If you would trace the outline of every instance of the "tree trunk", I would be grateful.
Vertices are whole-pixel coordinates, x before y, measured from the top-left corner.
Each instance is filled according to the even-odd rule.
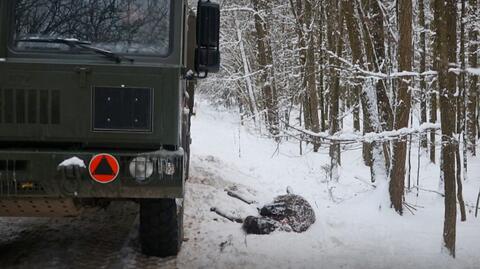
[[[386,73],[385,54],[385,44],[384,21],[384,16],[378,1],[365,1],[368,11],[366,15],[362,5],[358,5],[359,13],[363,28],[363,36],[365,44],[365,48],[369,70],[372,71]],[[384,80],[379,80],[376,84],[378,105],[378,109],[380,114],[382,130],[391,130],[393,126],[393,113],[386,89],[386,84]]]
[[[456,106],[457,124],[457,128],[456,132],[459,134],[463,134],[465,129],[465,100],[466,102],[465,95],[466,86],[465,79],[465,72],[460,72],[458,79],[458,96],[455,98],[457,99]],[[461,0],[461,6],[460,29],[460,59],[461,69],[464,70],[466,69],[465,40],[465,20],[461,19],[466,17],[466,10],[465,1],[467,0]]]
[[[368,18],[372,18],[371,26],[372,36],[373,37],[374,59],[376,62],[376,68],[379,72],[386,73],[387,68],[385,54],[385,44],[384,21],[384,16],[378,1],[370,1],[370,5],[371,11]],[[392,130],[394,121],[393,112],[389,99],[385,80],[379,80],[376,85],[379,110],[382,121],[382,130]],[[387,163],[390,158],[386,158]]]
[[[339,60],[331,56],[329,62],[331,67],[329,72],[331,77],[330,84],[330,102],[329,125],[330,129],[328,134],[333,135],[339,131],[339,110],[340,88],[340,78],[337,69],[333,66],[339,66]],[[338,15],[337,25],[333,25],[339,32],[333,32],[329,35],[328,44],[328,50],[335,52],[338,57],[341,57],[343,49],[344,13],[338,10],[340,5],[335,1],[330,1],[329,12],[332,15],[335,11]],[[331,141],[330,150],[331,165],[330,169],[331,173],[330,178],[335,181],[338,181],[338,167],[340,164],[340,145],[334,141]]]
[[[310,130],[316,133],[320,131],[320,124],[318,112],[318,98],[316,82],[315,42],[314,35],[315,33],[313,27],[315,19],[315,13],[310,0],[290,0],[291,9],[296,21],[295,28],[299,39],[300,55],[300,62],[302,66],[303,76],[303,92],[304,119],[306,129]],[[314,141],[314,152],[318,151],[320,145],[318,141]]]
[[[240,56],[242,61],[243,70],[245,78],[245,82],[247,89],[249,102],[249,106],[255,122],[259,119],[259,115],[254,89],[253,83],[251,79],[250,72],[250,65],[249,65],[244,43],[242,31],[240,28],[240,22],[237,20],[235,20],[235,24],[237,35],[240,52]]]
[[[457,168],[456,175],[456,182],[458,187],[457,190],[457,197],[460,209],[461,217],[461,222],[466,221],[466,214],[465,203],[463,197],[463,187],[461,175],[462,167],[460,155],[460,151],[459,144],[456,144],[456,170]]]
[[[386,72],[385,61],[385,46],[384,21],[383,13],[379,5],[378,1],[366,1],[368,10],[368,14],[365,14],[363,7],[359,3],[357,6],[359,17],[363,27],[363,36],[367,61],[368,70],[376,72]],[[378,110],[380,121],[380,127],[378,131],[391,130],[393,126],[393,113],[388,96],[385,80],[380,80],[375,84]],[[385,142],[383,145],[383,152],[387,168],[390,164],[389,143]]]
[[[430,119],[430,123],[437,123],[438,104],[438,98],[437,93],[439,90],[439,79],[438,79],[432,83],[432,90],[430,90],[430,113],[429,117]],[[439,70],[440,62],[440,57],[441,39],[439,34],[434,35],[433,48],[433,70]],[[432,0],[434,1],[429,4],[433,5],[433,10],[435,14],[433,20],[432,25],[432,32],[437,32],[441,26],[442,22],[440,21],[442,16],[440,16],[440,12],[444,12],[437,9],[437,0]],[[434,129],[430,133],[430,159],[431,163],[436,163],[436,134]]]
[[[470,75],[469,78],[469,87],[467,93],[466,124],[467,140],[468,150],[472,155],[476,155],[477,123],[477,109],[478,105],[477,101],[478,87],[478,76]],[[475,29],[476,24],[472,21],[470,28],[468,36],[469,36],[469,44],[468,49],[469,53],[468,58],[470,68],[476,68],[478,65],[478,30]],[[469,10],[468,14],[471,21],[477,14],[479,9],[477,0],[469,0]]]
[[[353,64],[357,65],[364,68],[364,62],[362,54],[362,44],[360,39],[361,35],[360,30],[358,27],[358,21],[355,16],[355,2],[343,0],[343,9],[345,13],[345,19],[346,27],[348,30],[348,35],[352,56]],[[366,97],[362,93],[362,81],[359,79],[355,79],[353,89],[354,94],[360,100],[362,109],[363,119],[363,134],[373,132],[373,129],[370,123],[372,115],[370,113],[370,109]],[[367,142],[363,142],[363,159],[366,166],[372,167],[372,150],[371,143]],[[359,105],[356,101],[355,105]]]
[[[467,146],[466,121],[465,117],[466,115],[466,107],[467,103],[466,94],[466,74],[462,71],[459,76],[459,96],[457,102],[457,125],[458,123],[457,133],[459,134],[458,142],[463,141],[462,154],[463,152],[463,166],[457,166],[457,174],[461,176],[462,168],[463,170],[463,175],[466,177],[468,170],[468,159],[467,161],[468,151]],[[466,41],[465,32],[466,22],[463,18],[467,17],[466,10],[466,0],[461,0],[461,15],[459,20],[461,24],[460,43],[460,53],[461,69],[466,71]],[[459,196],[461,195],[461,179],[458,175],[457,180],[458,190]],[[465,216],[463,198],[462,199],[461,205],[462,211],[462,221]],[[457,156],[458,159],[457,162],[461,162],[460,157],[461,156]],[[458,151],[460,146],[458,144]],[[460,196],[458,201],[460,202]]]
[[[307,27],[305,35],[307,38],[306,42],[307,46],[305,54],[306,56],[304,78],[306,85],[306,99],[307,97],[306,105],[308,105],[308,112],[310,117],[310,121],[311,131],[316,133],[320,132],[319,118],[318,109],[318,97],[316,81],[316,68],[315,45],[315,33],[314,29],[315,15],[314,7],[312,4],[312,0],[305,0],[305,5],[304,12],[305,20]],[[317,153],[320,145],[319,142],[315,141],[314,144],[314,151]]]
[[[424,0],[418,0],[419,16],[419,22],[421,31],[420,36],[420,74],[424,73],[426,70],[426,33],[425,10]],[[421,118],[421,122],[422,124],[427,122],[427,84],[424,76],[422,75],[420,79],[420,89],[421,93],[420,96]],[[421,146],[427,150],[427,133],[421,135]]]
[[[443,233],[444,245],[451,255],[455,258],[456,224],[456,184],[455,161],[455,152],[456,150],[454,134],[456,124],[454,96],[456,90],[455,85],[451,80],[451,75],[448,71],[449,67],[449,62],[456,51],[456,43],[452,43],[455,38],[451,34],[456,32],[455,22],[456,16],[456,0],[447,0],[445,5],[444,0],[435,0],[435,18],[437,16],[436,33],[439,38],[439,46],[438,75],[440,98],[440,105],[442,136],[441,167],[441,174],[444,186],[445,198],[444,228]]]
[[[324,90],[324,83],[325,77],[324,75],[325,69],[324,65],[325,61],[324,53],[322,49],[318,49],[319,59],[319,77],[318,94],[319,98],[320,120],[320,130],[325,133],[326,129],[326,122],[327,120],[325,111]],[[324,6],[320,4],[320,15],[316,16],[317,22],[317,31],[318,33],[317,48],[322,48],[324,44]]]
[[[303,26],[304,24],[303,4],[303,0],[289,0],[292,13],[295,19],[295,30],[297,34],[299,40],[297,45],[299,48],[299,60],[301,68],[300,70],[302,78],[305,78],[306,53],[306,43]],[[309,130],[311,129],[310,122],[310,117],[308,111],[307,99],[306,92],[306,83],[305,79],[302,82],[302,86],[300,99],[301,99],[303,110],[302,109],[304,119],[305,129]]]
[[[407,145],[405,139],[395,139],[393,149],[393,165],[390,177],[390,198],[393,206],[399,214],[403,214],[403,200],[405,180],[405,165]],[[412,36],[412,0],[399,0],[399,27],[400,31],[399,54],[399,72],[412,70],[413,49]],[[397,105],[395,113],[396,117],[395,124],[395,129],[397,130],[408,127],[411,104],[411,95],[409,90],[410,82],[410,77],[400,77],[397,98]]]
[[[262,103],[263,108],[266,110],[266,120],[270,133],[275,136],[278,136],[279,132],[279,125],[278,110],[277,95],[274,71],[272,51],[268,35],[268,30],[267,19],[260,16],[259,12],[262,10],[267,10],[268,6],[265,0],[252,0],[253,6],[256,12],[254,16],[255,26],[255,34],[257,46],[257,60],[259,68],[261,72],[261,80],[260,82],[262,89],[264,99]]]
[[[361,29],[359,27],[358,19],[355,14],[354,1],[344,0],[343,5],[346,27],[348,30],[348,37],[352,54],[353,63],[365,69],[364,59],[362,55]],[[354,81],[354,86],[358,92],[362,106],[364,130],[363,130],[364,134],[369,133],[374,131],[374,126],[370,123],[378,123],[381,121],[374,115],[378,115],[377,110],[378,108],[376,100],[372,100],[373,95],[367,93],[369,87],[367,86],[359,80]],[[369,143],[365,142],[363,151],[365,164],[370,167],[371,173],[371,181],[374,182],[381,179],[386,173],[386,169],[384,161],[377,156],[383,156],[383,148],[377,143]],[[380,131],[380,124],[376,124],[376,131]],[[377,171],[378,168],[381,168],[385,171]],[[373,155],[373,150],[375,146],[375,157]],[[365,90],[361,90],[363,86]]]

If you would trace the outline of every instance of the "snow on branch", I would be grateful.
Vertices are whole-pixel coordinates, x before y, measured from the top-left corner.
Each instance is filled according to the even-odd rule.
[[[480,76],[480,68],[468,68],[467,67],[466,72],[473,75],[477,75]]]
[[[307,130],[298,128],[294,126],[289,125],[288,123],[284,122],[289,127],[300,133],[309,137],[313,139],[321,139],[338,143],[346,144],[362,142],[387,141],[398,139],[411,135],[425,133],[432,130],[436,131],[441,129],[441,124],[425,123],[417,127],[411,128],[403,128],[398,130],[378,132],[379,133],[374,132],[363,134],[356,132],[339,132],[333,135],[329,135],[328,132],[321,132],[317,133]]]
[[[430,70],[423,72],[404,71],[398,72],[388,73],[390,74],[379,72],[374,72],[363,69],[358,65],[354,64],[348,60],[339,56],[335,53],[322,47],[322,50],[332,57],[336,58],[338,60],[344,64],[349,68],[354,70],[349,70],[363,75],[367,77],[381,79],[388,79],[406,77],[415,77],[436,76],[439,72],[432,70]],[[480,68],[468,68],[464,69],[456,68],[450,68],[449,71],[450,72],[457,74],[463,73],[467,73],[471,75],[480,76]]]

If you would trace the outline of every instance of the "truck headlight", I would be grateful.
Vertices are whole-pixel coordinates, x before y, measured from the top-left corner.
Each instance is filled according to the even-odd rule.
[[[175,174],[175,165],[173,163],[169,162],[166,163],[166,164],[164,173],[169,176],[171,176]]]
[[[153,161],[149,158],[145,157],[136,157],[131,161],[129,165],[129,169],[131,176],[135,178],[136,180],[143,181],[151,177],[153,173],[154,169],[154,165]]]

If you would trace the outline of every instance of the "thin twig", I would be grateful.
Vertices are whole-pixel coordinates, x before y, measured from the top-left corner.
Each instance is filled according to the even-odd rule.
[[[413,208],[411,208],[408,206],[407,205],[404,201],[404,203],[405,207],[403,208],[405,208],[409,211],[411,211],[409,212],[413,215],[415,215],[415,214],[412,209]]]
[[[446,197],[445,196],[443,193],[433,190],[425,189],[418,186],[415,186],[411,188],[413,189],[422,190],[422,191],[435,193],[441,195],[442,197]]]
[[[243,223],[243,219],[238,217],[231,216],[215,207],[213,207],[209,210],[212,212],[214,212],[220,216],[229,220],[232,222]]]
[[[406,202],[403,203],[405,207],[411,208],[413,210],[417,211],[418,209],[414,206]]]

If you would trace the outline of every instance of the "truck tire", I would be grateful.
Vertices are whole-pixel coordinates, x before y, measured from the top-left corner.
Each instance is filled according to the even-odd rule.
[[[183,237],[183,205],[177,207],[175,199],[145,199],[140,202],[140,219],[139,234],[142,253],[148,256],[164,257],[175,256],[179,252]]]

